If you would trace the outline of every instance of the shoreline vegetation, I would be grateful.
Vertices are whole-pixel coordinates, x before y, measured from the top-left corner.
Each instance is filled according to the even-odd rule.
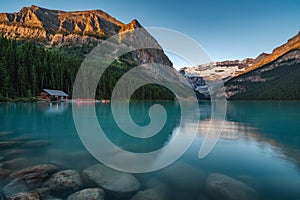
[[[38,102],[38,98],[36,97],[20,97],[14,98],[4,97],[0,97],[0,103],[7,103],[12,102],[10,103],[17,102]]]
[[[73,85],[77,72],[84,59],[76,57],[71,50],[68,55],[60,53],[60,49],[55,49],[58,51],[53,51],[53,49],[47,49],[37,46],[33,43],[27,42],[21,42],[14,40],[10,40],[0,36],[0,101],[36,101],[35,97],[37,97],[44,88],[49,88],[64,91],[71,96]],[[113,90],[120,77],[136,65],[135,61],[131,58],[129,54],[127,54],[111,64],[100,79],[96,92],[95,99],[110,99]],[[133,99],[146,100],[175,100],[175,95],[166,88],[158,85],[144,85],[133,93]]]
[[[47,49],[30,42],[22,42],[14,40],[10,40],[0,36],[0,102],[38,102],[37,97],[44,88],[50,88],[64,91],[72,96],[72,88],[77,72],[84,58],[78,58],[75,53],[71,50],[67,53],[66,49],[61,49],[54,47],[51,49]],[[226,82],[225,87],[230,88],[237,88],[231,87],[231,83],[235,86],[248,88],[246,94],[242,93],[229,98],[230,101],[245,100],[247,101],[256,100],[262,101],[267,100],[273,101],[292,100],[300,100],[299,95],[299,64],[291,62],[289,65],[286,61],[281,63],[281,67],[273,68],[273,62],[255,71],[241,75],[238,79],[234,78]],[[112,63],[102,76],[96,91],[95,100],[110,99],[113,90],[120,77],[136,65],[135,61],[128,55],[124,55],[118,61]],[[131,99],[140,101],[157,100],[162,100],[173,101],[176,99],[174,94],[166,88],[158,85],[145,85],[134,92]],[[261,75],[266,81],[256,83],[246,82],[258,70],[262,71]],[[211,100],[200,93],[195,92],[198,100]],[[289,61],[294,61],[292,55],[288,54]],[[242,83],[238,82],[242,78],[246,80]],[[273,70],[264,70],[269,67]]]
[[[42,103],[44,102],[51,103],[51,101],[41,101],[36,97],[23,97],[13,98],[15,99],[4,97],[0,97],[0,103],[35,103],[39,102]],[[227,99],[228,102],[300,102],[300,100],[294,99],[296,100],[285,99],[281,100],[273,99],[268,100],[262,99],[247,99],[249,100],[241,99]],[[158,102],[173,102],[177,100],[150,100],[148,99],[144,100],[134,99],[135,100],[130,100],[130,102],[149,102],[153,101]],[[211,100],[209,99],[198,99],[198,103],[211,102]],[[100,102],[104,99],[95,99]],[[54,101],[55,103],[59,103],[59,101]],[[66,101],[62,101],[60,102],[64,102]]]

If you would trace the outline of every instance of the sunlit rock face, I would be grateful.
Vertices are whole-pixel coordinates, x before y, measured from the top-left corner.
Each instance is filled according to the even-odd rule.
[[[25,7],[16,13],[0,13],[0,34],[7,38],[26,41],[31,41],[50,47],[54,46],[79,47],[87,46],[94,47],[106,39],[116,34],[120,34],[120,39],[127,34],[132,34],[130,33],[139,28],[143,28],[139,22],[135,19],[126,25],[101,10],[81,11],[74,11],[68,12],[57,10],[52,10],[39,7],[34,5],[30,7]],[[132,57],[136,62],[137,64],[152,63],[158,63],[173,67],[172,63],[161,48],[157,41],[144,29],[144,32],[139,41],[145,43],[150,42],[159,49],[146,49],[135,52],[132,53]]]

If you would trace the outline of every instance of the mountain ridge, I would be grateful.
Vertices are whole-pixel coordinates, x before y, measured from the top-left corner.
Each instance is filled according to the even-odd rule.
[[[118,20],[105,12],[101,10],[73,11],[69,11],[53,10],[32,5],[31,7],[23,7],[19,12],[11,13],[0,13],[0,35],[8,39],[11,39],[23,41],[32,41],[50,48],[53,47],[67,47],[67,52],[71,49],[81,48],[85,47],[88,50],[84,50],[84,57],[93,48],[103,41],[112,36],[118,34],[121,36],[125,34],[130,34],[137,29],[142,29],[140,37],[144,38],[133,37],[132,40],[139,39],[140,42],[151,43],[158,48],[152,49],[147,49],[138,51],[132,53],[132,57],[136,62],[137,64],[152,63],[160,63],[172,67],[173,65],[158,43],[142,26],[137,19],[134,19],[130,22],[126,24]]]
[[[233,78],[229,80],[225,83],[225,88],[228,99],[235,100],[300,100],[300,49],[295,49],[287,52],[279,57],[275,60],[271,62],[253,70]]]
[[[115,28],[117,30],[126,25],[108,14],[101,10],[72,11],[53,10],[32,5],[31,7],[23,7],[19,12],[11,13],[0,13],[0,23],[4,23],[7,25],[16,25],[28,27],[37,28],[44,30],[48,34],[55,34],[66,31],[64,32],[68,34],[73,32],[70,31],[84,34],[84,32],[88,32],[90,31],[101,35],[103,31],[112,31],[107,28]],[[108,22],[116,26],[110,27],[105,26]]]
[[[300,51],[300,30],[296,35],[289,39],[288,40],[286,43],[280,46],[275,48],[272,52],[273,53],[268,54],[262,53],[265,54],[265,57],[252,65],[252,66],[245,70],[242,74],[246,73],[261,67],[274,61],[285,54],[293,50],[297,50],[298,48]]]
[[[0,13],[0,40],[1,44],[0,53],[0,78],[5,81],[0,82],[0,97],[15,99],[19,98],[37,96],[43,88],[60,89],[65,91],[72,97],[72,85],[80,65],[86,57],[94,48],[105,40],[106,45],[114,48],[114,53],[124,48],[133,49],[136,45],[147,46],[151,45],[151,48],[133,50],[118,57],[110,64],[101,78],[96,93],[96,97],[110,99],[114,86],[123,74],[137,66],[141,66],[147,75],[156,75],[157,71],[157,64],[167,67],[168,76],[161,72],[159,78],[165,77],[172,82],[179,88],[181,87],[181,82],[177,75],[176,70],[172,67],[172,63],[166,55],[156,39],[135,19],[126,24],[119,21],[113,17],[101,10],[81,11],[68,11],[52,10],[32,5],[31,7],[23,7],[19,12],[9,13]],[[147,85],[138,89],[137,93],[132,96],[137,99],[173,99],[174,95],[168,89],[155,85]],[[89,81],[92,79],[96,80],[97,75],[96,72],[91,74]],[[106,62],[105,57],[98,61]],[[112,36],[117,36],[111,40],[107,39]],[[138,78],[144,78],[141,74]]]
[[[284,44],[276,48],[269,54],[265,53],[261,53],[258,57],[245,59],[241,61],[237,60],[210,63],[191,68],[183,68],[179,71],[187,77],[193,88],[202,94],[207,98],[209,97],[208,87],[207,86],[205,80],[223,80],[225,84],[225,88],[227,99],[234,100],[291,100],[300,99],[300,32]]]

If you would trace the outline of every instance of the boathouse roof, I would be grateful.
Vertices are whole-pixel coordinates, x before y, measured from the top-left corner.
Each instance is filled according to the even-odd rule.
[[[69,95],[64,92],[60,90],[55,90],[47,89],[43,89],[43,91],[44,91],[51,96],[55,96],[68,97]]]

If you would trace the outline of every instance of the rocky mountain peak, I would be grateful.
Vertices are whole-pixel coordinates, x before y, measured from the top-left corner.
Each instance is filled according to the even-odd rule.
[[[130,24],[135,28],[141,28],[142,27],[140,23],[139,23],[137,19],[133,19],[129,24]]]
[[[53,44],[53,41],[48,41],[53,39],[56,34],[68,35],[72,34],[92,36],[96,38],[106,38],[112,35],[119,33],[120,30],[136,29],[142,27],[138,21],[134,20],[128,24],[123,23],[101,10],[75,11],[68,12],[57,10],[51,10],[33,5],[30,7],[25,7],[16,13],[0,13],[0,33],[9,38],[20,39],[37,38]],[[32,29],[36,28],[41,31],[33,33]]]
[[[138,28],[142,28],[141,24],[135,19],[127,24],[123,23],[101,10],[75,11],[70,11],[52,10],[33,5],[30,7],[24,7],[19,12],[13,13],[0,13],[0,34],[7,38],[19,40],[34,41],[46,46],[61,46],[65,45],[74,47],[87,46],[96,46],[97,44],[111,36],[121,33],[122,37],[124,37],[126,33],[130,34],[130,32]],[[144,51],[134,55],[136,61],[140,64],[149,61],[153,61],[172,66],[171,62],[161,49],[157,51]],[[157,47],[160,47],[156,40],[145,30],[143,32],[142,38],[134,38],[135,42],[154,42]]]

